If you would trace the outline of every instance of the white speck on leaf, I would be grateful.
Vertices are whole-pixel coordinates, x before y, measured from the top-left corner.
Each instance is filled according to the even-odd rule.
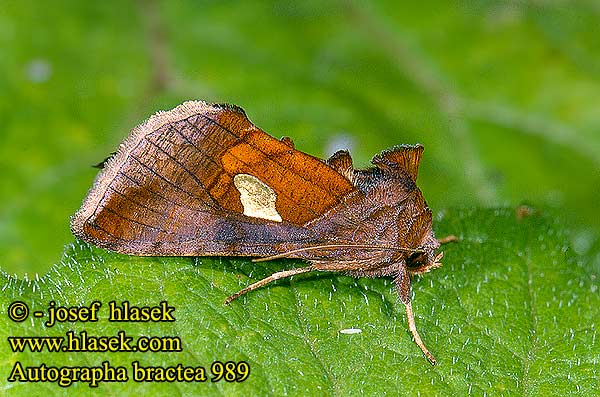
[[[362,333],[362,329],[354,328],[349,328],[347,329],[342,329],[339,331],[342,335],[343,334],[349,335]]]

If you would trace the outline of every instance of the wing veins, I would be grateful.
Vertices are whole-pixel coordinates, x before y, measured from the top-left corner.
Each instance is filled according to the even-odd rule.
[[[156,143],[148,139],[146,140],[158,149],[166,155],[173,161],[177,164],[185,171],[189,174],[199,187],[206,193],[207,197],[211,200],[213,205],[217,204],[214,199],[210,194],[207,189],[196,175],[193,173],[174,157],[162,148]]]
[[[172,200],[164,196],[153,190],[148,188],[147,190],[151,192],[153,194],[161,198],[170,203],[193,212],[210,212],[208,211],[201,211],[197,209],[192,208],[175,201]],[[141,186],[141,183],[137,181],[122,171],[119,171],[118,174],[121,175],[138,186],[142,187]]]
[[[106,210],[123,219],[140,225],[148,228],[156,230],[165,234],[173,234],[177,235],[177,233],[171,232],[164,229],[160,227],[152,226],[144,223],[125,216],[115,211],[109,207],[105,207]]]
[[[200,198],[199,198],[193,195],[189,192],[185,190],[181,189],[181,188],[158,173],[153,169],[142,162],[136,156],[132,154],[130,154],[131,159],[132,158],[141,165],[153,174],[175,188],[175,189],[180,191],[184,193],[198,202],[204,205],[208,203],[203,202]]]

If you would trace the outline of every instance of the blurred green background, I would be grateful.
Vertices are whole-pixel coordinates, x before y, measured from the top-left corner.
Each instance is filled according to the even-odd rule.
[[[552,216],[560,216],[573,231],[570,242],[578,253],[590,255],[594,271],[600,270],[600,209],[598,203],[600,170],[600,4],[596,1],[570,3],[559,1],[515,2],[473,1],[412,3],[344,1],[221,2],[213,1],[50,1],[45,3],[2,0],[0,10],[0,268],[20,276],[45,273],[61,256],[64,245],[72,240],[68,218],[78,208],[98,170],[91,167],[115,150],[128,131],[158,109],[169,109],[188,99],[233,103],[243,107],[256,125],[275,136],[291,135],[299,149],[323,158],[338,147],[350,147],[356,164],[367,167],[370,156],[395,144],[420,142],[427,147],[418,181],[433,211],[465,206],[515,206],[525,202]]]

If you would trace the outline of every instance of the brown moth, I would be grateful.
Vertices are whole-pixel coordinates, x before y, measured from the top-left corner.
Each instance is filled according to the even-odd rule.
[[[252,124],[241,108],[229,105],[216,105],[191,100],[167,112],[158,112],[133,130],[112,158],[108,159],[79,211],[72,218],[71,228],[75,236],[97,246],[125,254],[152,256],[249,256],[267,259],[295,258],[307,261],[309,266],[278,272],[253,284],[227,298],[226,304],[245,293],[278,279],[316,270],[338,272],[357,277],[393,277],[400,299],[405,306],[410,330],[416,343],[431,362],[436,361],[422,341],[416,329],[411,304],[410,275],[423,273],[439,266],[442,253],[434,254],[440,244],[432,230],[432,215],[416,183],[423,147],[402,145],[384,151],[372,158],[373,168],[355,169],[348,151],[339,151],[325,161],[296,150],[290,138],[275,139]]]

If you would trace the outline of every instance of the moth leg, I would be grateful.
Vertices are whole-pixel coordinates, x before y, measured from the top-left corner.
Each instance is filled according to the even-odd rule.
[[[276,280],[293,276],[299,274],[315,270],[314,266],[309,266],[307,267],[299,268],[278,272],[271,275],[263,279],[248,286],[234,294],[225,299],[225,304],[228,305],[232,301],[242,295],[246,293],[259,288],[267,284]]]
[[[426,273],[434,269],[438,268],[442,266],[442,263],[438,262],[432,262],[434,263],[430,263],[416,267],[412,267],[408,269],[408,272],[412,275],[416,274],[420,275],[424,273]]]
[[[415,342],[420,348],[432,365],[436,365],[436,360],[434,356],[429,351],[421,339],[416,327],[414,319],[414,315],[412,309],[410,301],[407,303],[405,305],[407,316],[409,329],[413,336]]]
[[[395,281],[400,297],[400,299],[405,306],[409,329],[413,337],[414,341],[422,351],[430,362],[434,365],[436,364],[436,359],[429,351],[423,342],[417,330],[414,318],[414,315],[410,299],[410,277],[406,268],[405,265],[401,265],[395,279]]]
[[[459,238],[457,236],[453,235],[449,235],[437,240],[441,244],[446,244],[452,242],[458,242],[459,240]]]

